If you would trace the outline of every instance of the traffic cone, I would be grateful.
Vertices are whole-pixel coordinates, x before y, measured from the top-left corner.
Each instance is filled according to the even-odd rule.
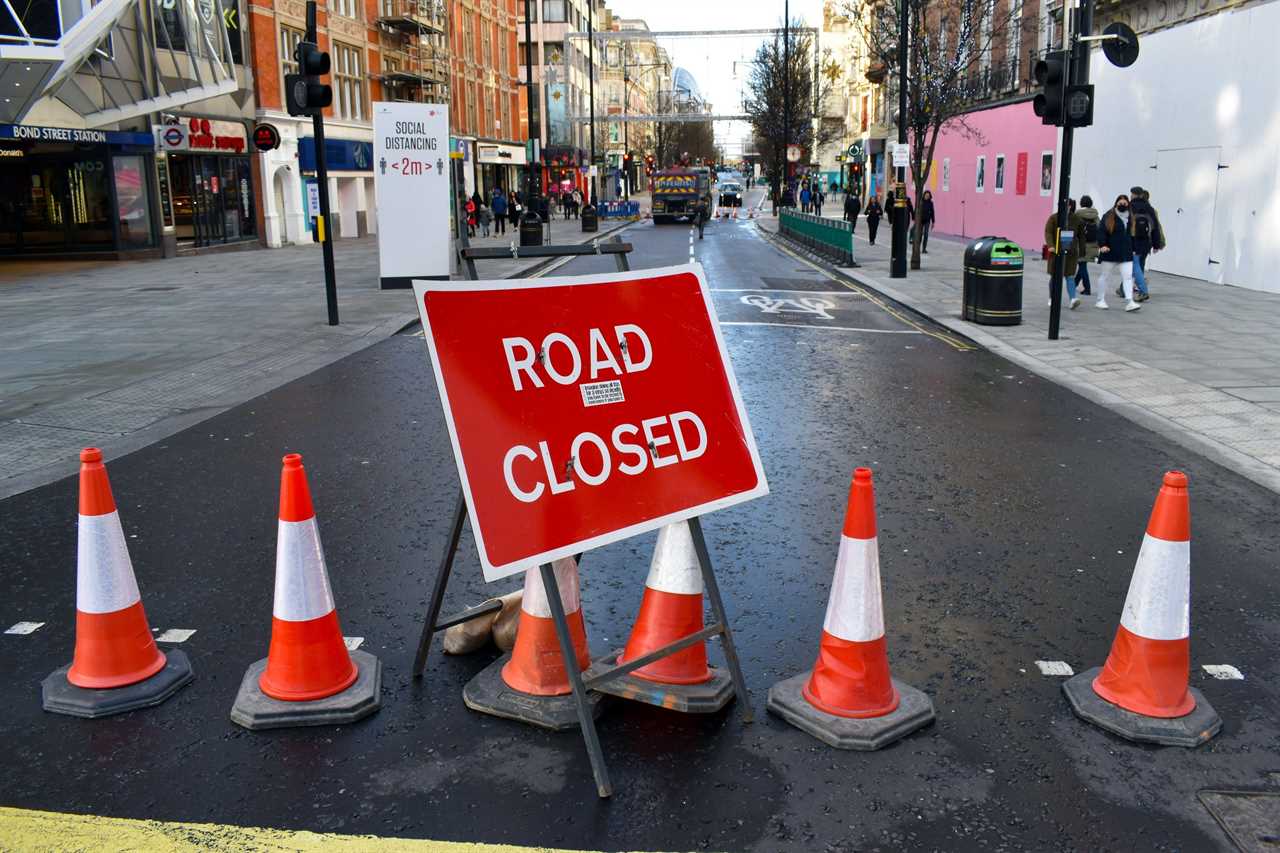
[[[1165,474],[1153,508],[1131,580],[1116,636],[1104,667],[1090,670],[1063,684],[1077,715],[1130,739],[1193,747],[1209,739],[1221,728],[1221,720],[1196,689],[1189,687],[1190,656],[1189,605],[1190,557],[1190,521],[1188,483],[1185,473],[1172,471]]]
[[[659,532],[640,608],[625,648],[606,657],[588,672],[588,678],[611,667],[648,655],[704,628],[703,581],[701,568],[688,522],[682,521],[664,526]],[[596,690],[682,712],[709,713],[720,710],[735,695],[729,673],[707,666],[706,642],[702,641],[624,675],[602,683]]]
[[[877,749],[934,720],[932,703],[924,693],[891,677],[885,639],[872,470],[858,467],[851,484],[830,598],[825,617],[818,658],[811,672],[779,682],[769,692],[768,709],[834,747],[868,750]]]
[[[146,617],[101,450],[87,447],[81,453],[77,563],[76,639],[73,663],[52,673],[43,683],[43,699],[45,710],[92,718],[158,704],[192,679],[191,665],[184,652],[175,650],[166,655],[158,650]]]
[[[299,453],[284,456],[281,480],[272,630],[268,657],[249,667],[232,711],[232,720],[250,729],[353,722],[376,711],[380,703],[380,662],[367,652],[349,652],[345,645],[330,584],[305,471]]]
[[[543,582],[540,567],[526,570],[518,624],[513,648],[469,681],[463,691],[464,703],[473,710],[520,721],[556,731],[579,727],[577,709],[550,605],[550,593]],[[552,567],[564,612],[578,673],[588,668],[591,659],[581,610],[577,562],[572,557],[554,560]],[[586,697],[593,714],[599,714],[600,693],[590,692]]]
[[[519,623],[510,660],[502,667],[502,679],[510,687],[523,693],[538,696],[558,696],[570,694],[571,687],[555,628],[546,588],[537,569],[525,572],[525,583]],[[553,564],[579,672],[588,668],[590,661],[581,609],[577,565],[573,558],[562,558]]]

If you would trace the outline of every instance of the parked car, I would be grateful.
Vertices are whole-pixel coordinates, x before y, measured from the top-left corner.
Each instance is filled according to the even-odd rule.
[[[720,188],[719,204],[723,207],[738,207],[742,205],[743,201],[743,186],[739,183],[721,183]]]

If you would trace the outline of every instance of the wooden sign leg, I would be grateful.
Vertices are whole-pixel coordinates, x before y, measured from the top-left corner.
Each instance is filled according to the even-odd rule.
[[[541,566],[540,570],[553,618],[566,671],[571,685],[581,729],[590,760],[599,796],[603,798],[611,796],[612,789],[594,721],[593,713],[587,701],[586,689],[576,663],[576,658],[560,592],[552,565],[548,563]]]
[[[700,518],[694,517],[688,522],[699,561],[705,588],[716,620],[723,628],[721,638],[726,659],[742,711],[742,716],[745,723],[753,722],[754,717],[750,698],[741,669],[730,625],[712,567],[711,561],[701,526]]]

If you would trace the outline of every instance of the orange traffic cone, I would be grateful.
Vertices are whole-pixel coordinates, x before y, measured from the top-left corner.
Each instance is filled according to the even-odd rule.
[[[532,569],[525,572],[525,586],[515,644],[510,659],[502,669],[502,679],[507,685],[520,692],[540,696],[557,696],[569,694],[571,689],[540,570]],[[584,624],[581,612],[577,565],[572,558],[562,558],[553,564],[579,671],[585,670],[590,663]]]
[[[76,642],[73,663],[50,676],[45,683],[45,709],[79,716],[94,717],[159,703],[191,679],[190,664],[183,652],[174,650],[168,658],[157,648],[146,617],[101,450],[88,447],[81,452],[78,537]],[[132,685],[138,686],[130,691],[104,695],[100,701],[87,694],[91,691],[113,691]],[[173,671],[165,670],[173,657]]]
[[[1207,740],[1218,729],[1200,719],[1182,725],[1176,718],[1203,717],[1198,706],[1204,705],[1220,729],[1221,720],[1189,684],[1190,657],[1189,620],[1190,556],[1190,520],[1187,478],[1183,472],[1172,471],[1165,474],[1150,517],[1111,650],[1104,667],[1080,675],[1063,685],[1074,707],[1084,681],[1095,697],[1085,697],[1085,714],[1077,707],[1081,716],[1131,739],[1192,746]],[[1160,732],[1163,739],[1148,737],[1153,732]],[[1178,729],[1186,729],[1186,736],[1179,736]],[[1101,713],[1107,721],[1093,718]]]
[[[469,709],[558,731],[579,727],[579,719],[570,681],[550,605],[550,592],[543,581],[540,566],[526,570],[518,627],[512,651],[481,671],[466,684],[463,693],[464,702]],[[565,616],[577,672],[588,668],[590,659],[580,601],[577,562],[571,558],[560,558],[551,565]],[[589,690],[585,698],[593,715],[599,714],[601,694]]]
[[[851,484],[830,598],[825,617],[818,658],[810,674],[797,676],[777,684],[770,691],[768,707],[802,729],[835,747],[874,750],[934,720],[932,703],[924,693],[891,678],[885,639],[872,470],[858,467]]]
[[[643,657],[699,631],[704,627],[703,578],[689,523],[682,521],[665,526],[659,532],[639,612],[625,648],[604,658],[588,674],[589,678],[613,666]],[[630,673],[602,683],[595,690],[681,712],[711,713],[722,709],[734,695],[732,680],[728,672],[707,665],[706,641],[702,641],[644,666]]]
[[[272,630],[268,658],[251,666],[244,682],[253,682],[248,692],[243,682],[231,718],[248,729],[350,722],[372,713],[379,706],[380,666],[376,658],[364,652],[349,652],[344,641],[331,588],[306,475],[299,453],[284,456],[281,481]],[[362,666],[373,671],[362,673]]]

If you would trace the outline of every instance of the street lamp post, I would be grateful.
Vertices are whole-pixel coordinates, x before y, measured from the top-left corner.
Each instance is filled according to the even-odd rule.
[[[891,247],[891,278],[905,278],[907,274],[907,242],[909,226],[907,221],[906,192],[906,165],[896,167],[896,197],[894,202]],[[908,0],[897,0],[899,4],[899,42],[898,46],[899,92],[898,146],[907,145],[907,66],[909,29]]]
[[[525,207],[520,226],[520,245],[525,246],[542,245],[543,241],[541,217],[533,210],[535,187],[535,173],[540,166],[534,158],[530,157],[526,172]],[[533,131],[535,126],[535,109],[533,93],[532,60],[531,18],[534,5],[530,0],[525,1],[526,86],[529,138],[534,139]]]

